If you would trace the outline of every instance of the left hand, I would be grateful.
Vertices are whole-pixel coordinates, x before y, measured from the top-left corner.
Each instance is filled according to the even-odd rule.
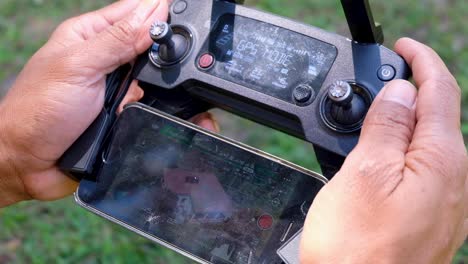
[[[0,207],[27,199],[51,200],[63,197],[73,192],[76,188],[77,183],[64,175],[56,166],[56,162],[71,145],[87,128],[100,112],[103,106],[106,76],[121,65],[130,62],[138,55],[148,49],[152,42],[148,33],[150,25],[156,20],[166,21],[168,13],[168,5],[166,0],[122,0],[102,9],[67,20],[58,27],[49,40],[29,61],[19,76],[15,84],[0,105]],[[211,116],[205,114],[198,118],[198,123],[210,128],[215,128],[209,121]],[[142,96],[137,91],[131,99],[137,100]],[[130,90],[139,91],[134,85]]]

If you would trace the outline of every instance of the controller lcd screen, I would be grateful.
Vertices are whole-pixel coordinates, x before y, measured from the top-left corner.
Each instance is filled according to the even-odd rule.
[[[229,14],[220,18],[201,51],[200,56],[207,52],[213,54],[215,58],[214,64],[207,72],[213,75],[250,88],[285,101],[293,103],[293,90],[300,84],[308,84],[318,93],[337,55],[337,50],[335,46],[301,34],[263,22],[248,18]]]
[[[214,263],[281,263],[275,251],[303,225],[305,215],[313,199],[324,184],[315,174],[309,175],[238,147],[222,140],[185,126],[138,107],[129,107],[121,115],[114,129],[110,150],[96,182],[82,180],[77,195],[83,204],[113,218],[187,253]]]

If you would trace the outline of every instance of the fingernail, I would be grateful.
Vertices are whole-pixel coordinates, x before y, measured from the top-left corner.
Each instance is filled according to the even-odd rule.
[[[210,130],[213,132],[218,133],[220,132],[220,128],[219,124],[213,114],[209,112],[205,112],[196,116],[196,119],[192,120],[192,122],[197,123],[197,124],[209,129]]]
[[[218,122],[214,116],[214,115],[211,114],[211,118],[214,126],[215,132],[219,133],[220,131],[221,133],[221,129],[220,126]]]
[[[398,80],[390,83],[385,87],[383,97],[383,101],[390,101],[395,102],[404,106],[410,109],[412,109],[415,102],[417,96],[417,92],[415,87],[407,81]]]

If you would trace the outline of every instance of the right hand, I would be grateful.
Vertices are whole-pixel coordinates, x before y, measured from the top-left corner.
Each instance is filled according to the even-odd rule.
[[[396,52],[403,56],[412,69],[418,91],[410,82],[399,80],[389,83],[377,97],[366,118],[358,145],[347,158],[342,168],[336,175],[320,192],[313,203],[306,220],[301,249],[302,263],[449,263],[468,235],[468,158],[460,127],[460,110],[461,92],[456,81],[437,54],[430,48],[413,40],[401,39],[396,44]]]

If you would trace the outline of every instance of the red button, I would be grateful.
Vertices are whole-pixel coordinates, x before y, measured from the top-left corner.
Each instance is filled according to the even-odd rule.
[[[204,53],[199,59],[199,65],[200,67],[205,69],[210,67],[212,66],[214,62],[214,58],[211,54],[207,53]]]
[[[265,214],[258,218],[257,223],[260,229],[265,230],[270,229],[272,227],[273,223],[273,217],[271,215]]]

